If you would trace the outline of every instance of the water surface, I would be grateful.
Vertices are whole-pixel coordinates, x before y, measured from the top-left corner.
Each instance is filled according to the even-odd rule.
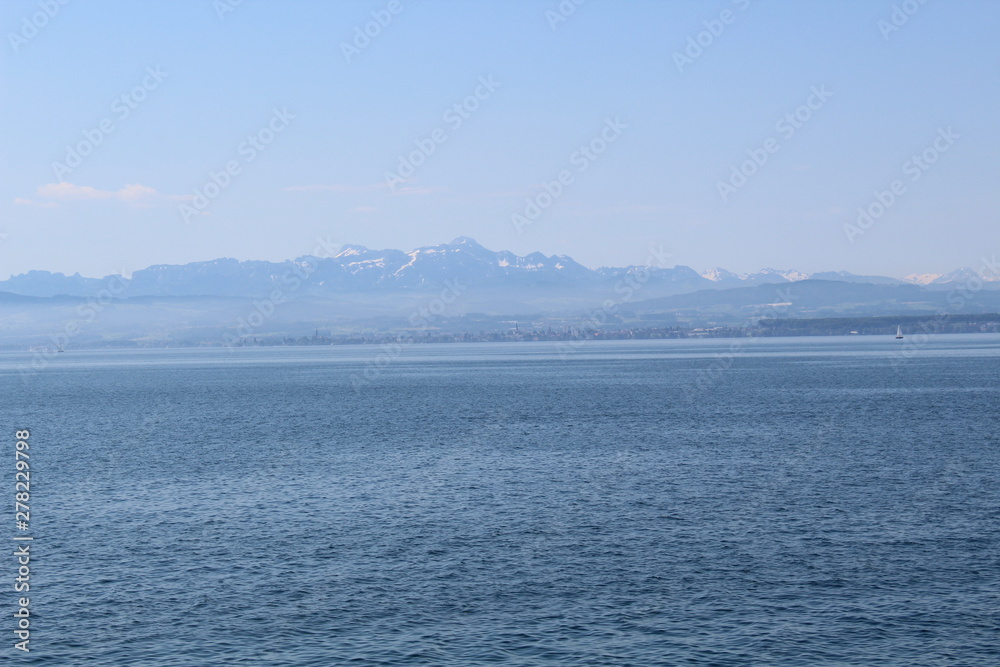
[[[394,665],[398,664],[639,665],[991,665],[1000,660],[1000,435],[1000,336],[977,335],[898,341],[886,337],[479,344],[130,351],[66,351],[33,375],[20,372],[32,359],[28,354],[0,353],[2,421],[10,442],[15,428],[30,428],[33,476],[32,651],[24,665]]]

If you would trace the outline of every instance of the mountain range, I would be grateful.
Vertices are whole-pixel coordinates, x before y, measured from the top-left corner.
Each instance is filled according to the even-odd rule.
[[[334,255],[326,257],[304,256],[282,262],[247,261],[225,258],[179,265],[154,265],[127,276],[86,277],[32,270],[0,282],[0,292],[34,297],[73,296],[92,296],[111,282],[126,288],[115,290],[128,298],[144,296],[177,297],[192,296],[259,297],[281,287],[300,296],[334,297],[349,293],[400,292],[440,289],[447,279],[482,290],[495,289],[522,292],[599,295],[624,280],[641,276],[645,297],[650,298],[710,290],[815,280],[884,285],[919,284],[931,289],[944,288],[969,280],[978,274],[968,267],[945,274],[912,275],[901,279],[883,276],[856,275],[843,271],[808,274],[798,271],[767,268],[757,272],[739,274],[717,267],[701,273],[684,265],[645,268],[640,266],[587,268],[566,255],[548,256],[538,252],[520,256],[508,251],[490,251],[468,237],[459,237],[450,243],[418,248],[408,252],[393,249],[374,250],[358,245],[345,245]],[[1000,276],[993,276],[993,281],[1000,287]]]
[[[699,327],[751,325],[761,318],[812,318],[890,316],[936,317],[941,313],[979,314],[1000,312],[1000,281],[964,268],[945,275],[896,278],[836,272],[813,273],[770,269],[740,275],[718,267],[702,274],[687,266],[587,268],[569,257],[491,251],[464,236],[446,244],[423,247],[407,252],[348,245],[332,250],[329,256],[305,256],[281,262],[222,259],[179,265],[154,265],[131,274],[93,278],[34,270],[0,282],[0,348],[64,345],[88,346],[217,344],[246,337],[297,338],[321,331],[350,336],[366,332],[487,332],[507,329],[516,321],[524,326],[548,328],[681,326]]]

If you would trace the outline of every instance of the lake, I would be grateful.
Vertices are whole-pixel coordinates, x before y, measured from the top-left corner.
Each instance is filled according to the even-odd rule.
[[[15,429],[31,429],[31,652],[17,662],[35,665],[629,665],[989,665],[1000,659],[1000,336],[969,335],[920,338],[867,337],[313,347],[119,351],[66,350],[30,372],[30,353],[0,353],[6,479],[13,480]],[[13,610],[16,558],[3,563],[4,609]],[[13,504],[4,500],[9,549],[15,534]],[[9,614],[2,635],[15,642]]]

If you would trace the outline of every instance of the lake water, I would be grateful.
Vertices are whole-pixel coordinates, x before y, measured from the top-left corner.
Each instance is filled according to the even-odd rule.
[[[0,654],[31,665],[476,665],[993,665],[1000,654],[1000,336],[972,335],[901,341],[869,337],[732,340],[434,345],[140,351],[66,351],[25,375],[29,354],[0,353],[4,480],[13,480],[14,429],[31,429],[31,654],[14,651],[13,618],[5,612]],[[3,610],[14,611],[15,558],[0,563]],[[15,544],[13,506],[4,499],[7,551]]]

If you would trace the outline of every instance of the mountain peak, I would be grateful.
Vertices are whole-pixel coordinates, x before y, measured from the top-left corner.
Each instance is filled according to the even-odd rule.
[[[344,244],[341,248],[339,253],[333,257],[337,258],[355,256],[369,252],[369,249],[365,246],[353,244]]]
[[[450,245],[464,245],[479,248],[483,248],[477,241],[470,237],[464,236],[459,236],[451,241]]]
[[[755,273],[745,274],[741,274],[739,277],[744,280],[749,280],[779,277],[790,282],[809,279],[809,275],[795,270],[781,270],[768,267],[761,270]]]
[[[926,285],[933,282],[942,276],[942,274],[911,274],[906,276],[902,279],[906,282],[921,285]]]
[[[719,282],[725,280],[739,279],[738,275],[720,267],[713,267],[700,275],[705,278],[714,282]]]
[[[979,272],[970,267],[963,267],[938,277],[932,281],[932,284],[943,284],[960,282],[965,283],[972,281],[992,282],[997,279],[986,276],[981,276]]]
[[[805,280],[809,279],[810,275],[806,273],[793,269],[789,270],[780,272],[782,276],[788,280],[793,282]]]

